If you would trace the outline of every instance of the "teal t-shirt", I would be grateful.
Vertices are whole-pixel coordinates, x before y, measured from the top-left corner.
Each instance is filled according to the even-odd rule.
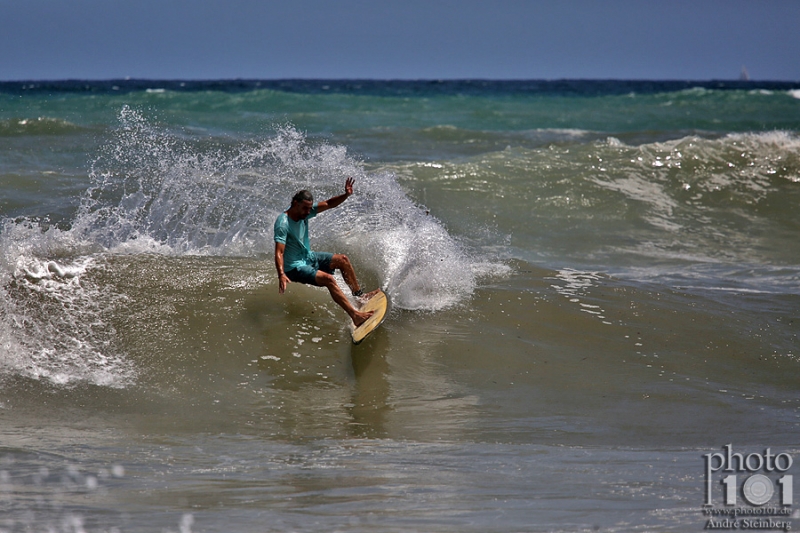
[[[288,271],[311,262],[312,256],[309,243],[308,221],[317,215],[317,203],[314,203],[310,213],[305,219],[298,221],[294,221],[284,212],[279,215],[274,224],[274,241],[285,245],[284,260],[284,270]]]

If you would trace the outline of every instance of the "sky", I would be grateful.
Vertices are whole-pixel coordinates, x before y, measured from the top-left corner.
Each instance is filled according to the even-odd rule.
[[[800,0],[200,0],[0,0],[0,81],[127,78],[164,79],[276,79],[299,78],[330,79],[630,79],[713,80],[737,79],[745,66],[753,80],[800,81]]]

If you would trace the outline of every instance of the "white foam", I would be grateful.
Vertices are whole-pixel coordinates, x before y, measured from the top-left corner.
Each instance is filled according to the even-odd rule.
[[[107,319],[116,307],[119,297],[85,279],[87,273],[98,267],[93,257],[85,256],[70,260],[41,259],[33,256],[22,255],[17,258],[14,271],[1,276],[4,282],[0,287],[0,342],[4,356],[0,361],[0,374],[13,374],[66,386],[86,382],[101,386],[124,387],[135,378],[134,368],[113,346],[114,332]]]

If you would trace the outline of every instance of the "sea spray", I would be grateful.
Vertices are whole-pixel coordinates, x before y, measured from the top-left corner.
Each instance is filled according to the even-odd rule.
[[[477,273],[486,271],[486,261],[476,261],[433,214],[407,197],[391,172],[368,173],[342,146],[311,142],[292,126],[279,126],[274,137],[238,143],[186,140],[126,105],[119,113],[119,124],[90,166],[91,183],[70,226],[60,228],[41,219],[5,219],[1,236],[3,317],[0,327],[0,342],[4,348],[3,371],[66,386],[81,382],[124,388],[138,374],[121,346],[117,345],[113,317],[129,296],[118,293],[107,283],[116,273],[104,272],[110,254],[151,254],[261,258],[272,254],[272,223],[277,214],[288,207],[290,196],[301,187],[313,190],[318,201],[340,193],[346,176],[356,177],[356,195],[340,207],[314,221],[312,248],[349,254],[366,281],[384,287],[396,308],[435,311],[468,299],[475,287]],[[271,272],[271,261],[264,260],[264,269]]]
[[[356,177],[356,195],[346,203],[313,223],[312,248],[354,254],[353,260],[383,286],[399,308],[437,310],[468,298],[474,288],[473,259],[432,214],[409,199],[392,173],[367,173],[359,161],[348,155],[345,147],[323,143],[313,143],[291,126],[280,126],[273,137],[229,146],[216,146],[183,140],[144,117],[142,113],[125,106],[120,113],[120,124],[114,139],[92,165],[93,184],[87,193],[73,227],[84,239],[116,252],[248,256],[272,254],[272,223],[279,212],[286,209],[295,190],[311,189],[318,201],[341,193],[345,177]]]

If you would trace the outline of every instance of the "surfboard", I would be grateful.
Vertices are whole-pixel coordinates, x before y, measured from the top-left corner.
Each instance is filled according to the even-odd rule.
[[[378,289],[378,291],[358,309],[363,312],[375,311],[373,315],[362,324],[356,328],[352,322],[350,322],[352,340],[354,344],[358,344],[364,340],[369,334],[380,326],[384,319],[388,310],[388,298],[382,290]]]

